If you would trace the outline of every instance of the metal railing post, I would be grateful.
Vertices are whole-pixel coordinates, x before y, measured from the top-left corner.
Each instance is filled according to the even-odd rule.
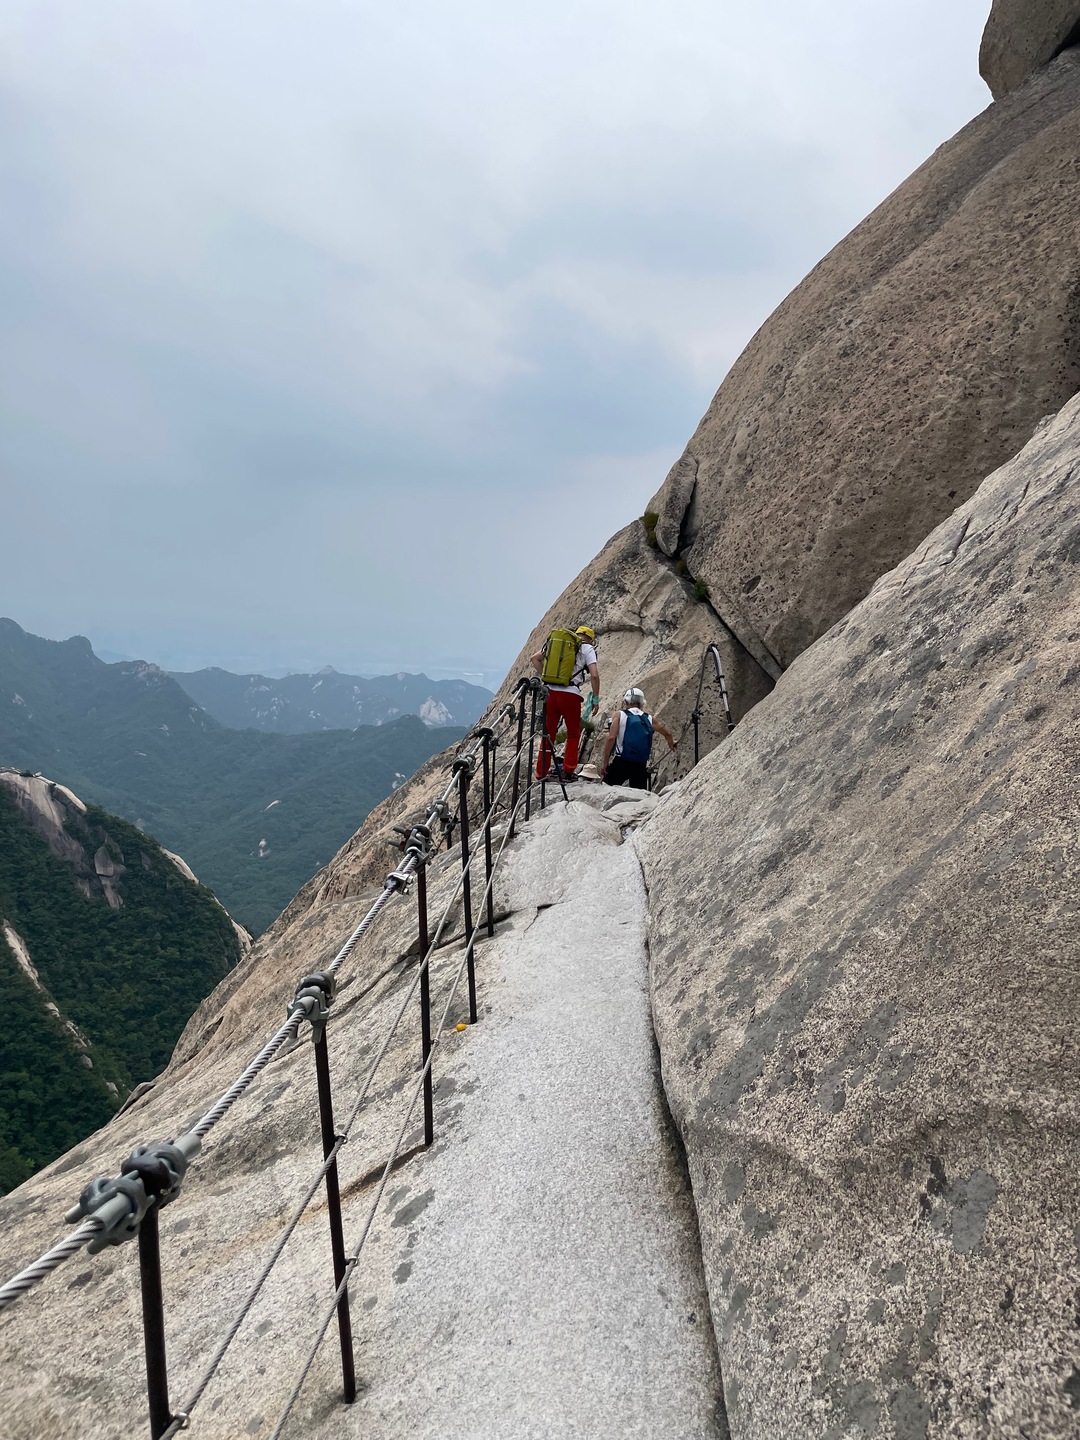
[[[158,1209],[155,1201],[148,1209],[139,1226],[138,1247],[147,1390],[149,1404],[151,1440],[159,1440],[173,1421],[168,1398],[168,1384],[160,1256],[160,1242]]]
[[[536,735],[536,722],[537,700],[539,686],[535,683],[530,686],[530,712],[527,774],[528,786],[525,797],[525,821],[530,820],[533,782],[534,760],[534,747]]]
[[[527,680],[520,680],[517,687],[518,719],[515,756],[515,766],[510,809],[511,817],[508,837],[513,838],[516,830],[517,808],[519,797],[522,753],[524,742],[525,710],[524,691],[528,684]]]
[[[692,712],[691,721],[692,719],[694,738],[694,764],[697,765],[699,761],[699,723],[701,716],[700,710],[696,709]]]
[[[324,1161],[328,1159],[338,1140],[334,1122],[330,1073],[324,1012],[321,1025],[313,1018],[313,1036],[323,1155]],[[347,1269],[343,1233],[338,1168],[336,1157],[326,1171],[325,1181],[334,1273],[335,1289],[340,1286]],[[348,1290],[347,1286],[342,1292],[337,1309],[343,1383],[343,1395],[346,1403],[353,1403],[356,1395],[355,1367]],[[327,1004],[333,997],[333,982],[331,978]]]
[[[477,1013],[472,912],[469,843],[470,839],[469,804],[469,786],[472,776],[472,761],[458,760],[455,764],[458,774],[459,817],[461,852],[463,909],[466,940],[466,959],[470,1023],[476,1023]]]
[[[486,921],[489,938],[494,935],[494,913],[492,877],[492,841],[491,837],[492,809],[491,781],[494,753],[496,744],[493,732],[485,730],[482,734],[483,744],[483,786],[485,821],[484,830],[486,902]]]
[[[419,947],[421,969],[420,984],[422,1062],[427,1068],[423,1077],[425,1146],[430,1146],[434,1141],[432,1067],[427,1065],[432,1048],[430,1006],[430,973],[426,861],[418,867],[416,878]]]

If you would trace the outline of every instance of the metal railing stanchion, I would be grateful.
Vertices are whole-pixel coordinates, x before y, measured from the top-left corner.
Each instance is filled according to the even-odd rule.
[[[336,1154],[345,1138],[338,1136],[334,1122],[331,1082],[326,1035],[326,1023],[336,989],[335,977],[325,972],[317,972],[304,978],[297,988],[296,1000],[309,997],[313,1003],[306,1013],[311,1024],[316,1073],[323,1158],[324,1162],[334,1157],[325,1174],[328,1222],[330,1231],[335,1287],[342,1289],[337,1308],[344,1400],[352,1404],[356,1395],[355,1365],[348,1288],[341,1285],[347,1270],[342,1221],[339,1179]]]
[[[509,838],[513,838],[516,832],[517,810],[520,788],[522,752],[524,743],[525,711],[524,691],[528,686],[528,681],[522,678],[516,688],[518,695],[518,720],[516,742],[514,777],[511,796]]]
[[[494,935],[494,920],[493,893],[491,884],[492,868],[492,841],[491,836],[492,804],[491,780],[496,742],[493,731],[487,730],[482,732],[483,748],[483,788],[485,823],[484,828],[486,899],[486,915],[487,931],[490,938]]]
[[[160,1237],[157,1203],[151,1205],[139,1226],[138,1250],[147,1390],[149,1406],[151,1440],[159,1440],[173,1421],[168,1395],[168,1383],[160,1254]]]
[[[422,1059],[425,1070],[423,1090],[425,1145],[430,1147],[434,1139],[433,1104],[433,1088],[431,1068],[428,1061],[432,1048],[430,1006],[430,977],[426,859],[416,872],[416,885],[418,920],[418,931],[421,969],[419,990],[420,995]]]
[[[527,823],[531,816],[531,806],[533,783],[534,759],[534,748],[536,733],[536,718],[538,693],[540,686],[536,681],[530,684],[530,711],[527,774],[528,784],[525,796],[524,818]]]
[[[457,760],[454,767],[458,775],[458,799],[462,876],[462,892],[465,935],[467,939],[466,960],[470,1023],[477,1023],[477,1010],[471,890],[470,857],[469,785],[473,775],[474,759]]]

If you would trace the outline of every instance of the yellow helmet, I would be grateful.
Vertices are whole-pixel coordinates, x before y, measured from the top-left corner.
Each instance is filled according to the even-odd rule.
[[[590,642],[595,641],[596,637],[595,631],[590,626],[582,625],[577,628],[575,634],[582,637]]]

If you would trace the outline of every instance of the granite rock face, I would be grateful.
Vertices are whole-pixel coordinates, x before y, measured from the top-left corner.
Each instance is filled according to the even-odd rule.
[[[648,887],[654,1008],[666,1089],[688,1151],[734,1440],[976,1440],[1067,1440],[1080,1430],[1080,1342],[1075,1303],[1080,1281],[1080,957],[1077,936],[1080,812],[1080,396],[787,672],[772,694],[680,785],[638,837]]]
[[[771,689],[779,669],[753,654],[727,626],[708,597],[697,597],[691,580],[679,574],[659,547],[653,547],[640,520],[618,532],[594,561],[564,591],[536,625],[486,714],[490,720],[512,696],[518,677],[532,673],[528,662],[554,627],[587,623],[598,631],[601,696],[596,748],[583,753],[596,759],[606,722],[631,684],[644,688],[651,711],[681,739],[677,759],[669,758],[661,741],[656,743],[663,760],[659,783],[665,784],[685,773],[693,762],[693,741],[688,722],[700,694],[702,714],[700,735],[703,754],[727,734],[717,689],[708,676],[699,691],[706,645],[715,642],[720,650],[736,722]],[[301,890],[271,933],[301,917],[310,907],[343,899],[382,879],[386,869],[387,844],[405,818],[418,815],[443,786],[445,755],[428,763],[375,810],[329,865]]]
[[[728,1440],[692,1200],[662,1097],[648,1005],[645,886],[627,833],[649,815],[657,800],[590,786],[591,803],[552,806],[522,828],[496,878],[497,934],[477,944],[480,1025],[469,1027],[460,942],[436,952],[432,980],[435,1050],[435,1144],[426,1151],[416,1099],[420,1082],[414,904],[399,899],[384,912],[345,966],[327,1037],[338,1125],[345,1125],[386,1037],[386,1051],[339,1162],[346,1243],[351,1252],[364,1232],[391,1149],[403,1133],[402,1160],[390,1176],[353,1280],[352,1323],[360,1391],[353,1406],[341,1405],[336,1335],[325,1343],[284,1434],[315,1440],[499,1440],[506,1436],[633,1435],[645,1440]],[[184,1410],[321,1161],[310,1032],[282,1052],[211,1134],[161,1223],[172,1404]],[[0,1202],[0,1275],[3,1279],[64,1232],[60,1218],[92,1174],[113,1173],[134,1143],[177,1134],[194,1120],[280,1022],[297,978],[327,961],[367,907],[365,900],[318,906],[269,952],[263,942],[197,1012],[168,1070],[101,1131]],[[137,1246],[129,1244],[73,1260],[0,1318],[0,1440],[115,1440],[148,1433],[141,1351]],[[320,1186],[191,1418],[191,1433],[213,1440],[271,1436],[333,1292],[324,1195]],[[458,853],[441,854],[431,869],[432,917],[441,913],[459,869]]]
[[[980,73],[997,99],[1019,88],[1040,69],[1046,66],[1063,48],[1080,43],[1080,3],[1076,0],[995,0],[984,34],[980,54]]]
[[[1070,50],[951,139],[822,261],[763,326],[731,370],[680,460],[648,510],[657,513],[656,539],[709,585],[715,606],[748,644],[747,626],[785,666],[837,620],[1029,438],[1038,419],[1059,409],[1080,386],[1080,52]]]

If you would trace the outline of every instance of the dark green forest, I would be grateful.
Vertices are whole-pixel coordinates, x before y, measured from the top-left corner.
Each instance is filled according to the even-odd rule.
[[[124,904],[112,910],[102,893],[88,898],[77,888],[74,866],[54,856],[19,810],[6,786],[0,783],[0,916],[21,938],[38,973],[40,989],[24,971],[0,931],[0,1004],[7,1021],[0,1034],[0,1192],[6,1192],[105,1122],[134,1085],[160,1072],[192,1011],[239,959],[239,943],[230,919],[206,888],[187,880],[152,841],[127,822],[90,806],[85,817],[72,816],[66,827],[91,856],[104,845],[115,864],[126,867],[118,882]],[[85,1046],[66,1027],[64,1020],[75,1022]]]

